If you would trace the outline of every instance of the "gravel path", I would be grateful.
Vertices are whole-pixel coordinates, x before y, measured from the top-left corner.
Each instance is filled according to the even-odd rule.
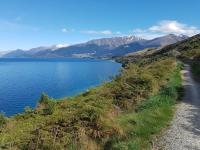
[[[184,83],[183,82],[185,89],[185,95],[183,99],[177,106],[177,110],[173,120],[170,127],[163,135],[164,135],[159,141],[157,146],[160,147],[157,149],[168,150],[200,150],[200,84],[196,82],[192,79],[192,76],[190,71],[190,67],[186,64],[182,72]]]

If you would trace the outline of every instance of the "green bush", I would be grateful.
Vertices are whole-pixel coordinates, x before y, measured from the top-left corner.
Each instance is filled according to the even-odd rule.
[[[51,101],[49,101],[49,102],[45,104],[45,108],[43,109],[43,113],[46,115],[50,115],[54,113],[52,112],[54,112],[56,107],[56,103]]]
[[[33,113],[34,110],[28,106],[27,105],[24,109],[24,111],[26,114],[30,114]]]
[[[47,104],[49,100],[48,94],[47,96],[45,93],[42,93],[40,98],[39,101],[40,104]]]

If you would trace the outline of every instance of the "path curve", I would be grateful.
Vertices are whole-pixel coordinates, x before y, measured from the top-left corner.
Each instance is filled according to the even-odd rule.
[[[185,95],[183,99],[177,106],[177,110],[175,114],[174,118],[169,129],[162,135],[164,135],[157,144],[158,144],[159,149],[168,150],[200,150],[200,83],[196,82],[193,80],[189,65],[185,65],[183,72],[182,70],[183,79],[183,83],[185,91]]]

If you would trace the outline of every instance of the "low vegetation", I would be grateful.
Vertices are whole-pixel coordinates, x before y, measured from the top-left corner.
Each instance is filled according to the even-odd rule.
[[[116,142],[113,147],[116,149],[125,150],[131,149],[132,150],[151,149],[153,144],[152,142],[152,138],[155,134],[159,133],[162,129],[168,125],[173,115],[174,111],[174,107],[173,107],[176,102],[176,101],[182,94],[181,77],[180,75],[181,65],[178,65],[176,69],[174,70],[168,83],[161,88],[158,93],[152,96],[151,96],[146,100],[139,104],[137,108],[137,112],[133,112],[121,115],[116,119],[123,128],[126,135],[121,138],[117,139]]]

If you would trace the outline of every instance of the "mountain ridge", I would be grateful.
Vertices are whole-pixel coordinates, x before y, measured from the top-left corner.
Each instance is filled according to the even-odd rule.
[[[111,57],[116,56],[125,55],[131,52],[134,52],[148,48],[160,47],[175,43],[179,41],[181,41],[189,37],[185,36],[179,36],[171,34],[168,35],[156,38],[151,40],[147,40],[136,36],[129,36],[119,37],[107,38],[97,39],[91,40],[87,42],[64,47],[58,47],[54,46],[48,47],[41,47],[33,48],[27,51],[23,50],[18,50],[12,51],[4,55],[3,56],[3,57],[12,58],[20,58],[29,57],[34,58],[34,57],[38,58],[53,57],[92,57],[96,58],[103,57]]]

